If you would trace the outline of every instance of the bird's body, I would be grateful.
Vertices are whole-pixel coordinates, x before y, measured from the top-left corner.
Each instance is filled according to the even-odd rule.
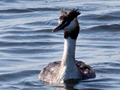
[[[61,11],[61,15],[59,19],[59,25],[55,30],[54,28],[53,32],[56,32],[63,29],[64,31],[64,49],[62,61],[59,61],[48,64],[48,66],[47,66],[40,72],[39,77],[40,80],[47,82],[51,84],[56,83],[63,83],[70,80],[82,80],[86,79],[93,78],[95,77],[95,73],[93,69],[88,65],[87,66],[84,62],[75,60],[75,56],[76,40],[77,39],[79,32],[79,24],[77,18],[77,17],[80,13],[73,9],[74,10],[68,11],[64,11],[66,10]]]
[[[41,72],[39,76],[39,79],[45,82],[50,84],[59,83],[63,83],[64,82],[61,77],[61,81],[60,79],[57,79],[57,75],[58,75],[61,63],[61,61],[55,61],[57,62],[53,62],[47,65]],[[90,66],[85,64],[84,62],[80,61],[75,60],[77,61],[75,61],[78,71],[78,76],[79,74],[81,78],[75,78],[77,79],[73,78],[70,79],[80,80],[83,80],[93,78],[95,77],[94,71]],[[69,78],[68,80],[70,80]]]

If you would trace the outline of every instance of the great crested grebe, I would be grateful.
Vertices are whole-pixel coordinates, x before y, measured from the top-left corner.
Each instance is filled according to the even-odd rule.
[[[62,61],[59,61],[48,64],[48,66],[47,66],[41,71],[39,75],[39,79],[50,84],[59,83],[63,83],[70,80],[83,80],[93,78],[96,76],[94,71],[90,66],[85,64],[84,62],[75,60],[75,54],[76,40],[78,36],[79,32],[79,25],[78,21],[77,16],[81,14],[80,13],[78,10],[73,9],[69,11],[65,10],[61,10],[61,14],[59,18],[59,23],[58,27],[57,27],[52,31],[54,32],[58,32],[56,31],[63,30],[64,32],[64,49]]]

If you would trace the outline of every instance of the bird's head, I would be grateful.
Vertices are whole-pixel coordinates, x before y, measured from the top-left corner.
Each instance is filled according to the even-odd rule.
[[[72,34],[74,32],[79,33],[79,25],[78,21],[77,16],[80,15],[80,11],[79,13],[78,9],[73,9],[69,11],[65,10],[61,10],[61,12],[60,10],[61,14],[59,18],[59,22],[58,20],[59,25],[52,31],[55,32],[62,30],[65,32],[63,33],[67,33],[70,34],[71,33]],[[76,29],[77,29],[77,30],[76,31]]]

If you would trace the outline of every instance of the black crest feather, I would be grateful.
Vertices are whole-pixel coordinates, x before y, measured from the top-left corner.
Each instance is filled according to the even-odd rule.
[[[73,10],[68,11],[70,10],[62,10],[60,11],[61,13],[60,19],[61,17],[64,18],[62,17],[67,17],[67,20],[71,21],[76,17],[81,14],[79,11],[79,9],[71,9]]]
[[[72,18],[74,18],[81,14],[79,11],[79,9],[73,9],[69,11],[70,10],[64,10],[64,9],[59,12],[61,12],[61,16],[66,16]]]
[[[81,14],[78,10],[79,9],[73,9],[69,12],[68,17],[73,17],[74,18]]]

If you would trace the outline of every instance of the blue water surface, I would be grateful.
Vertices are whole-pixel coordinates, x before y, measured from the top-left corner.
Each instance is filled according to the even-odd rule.
[[[67,1],[63,0],[1,0],[0,3],[0,90],[75,90],[119,90],[120,86],[120,0],[88,0],[87,1],[83,0],[71,0]],[[52,33],[52,31],[58,24],[58,20],[60,13],[59,11],[62,9],[72,9],[74,8],[79,8],[81,14],[78,18],[81,31],[77,40],[76,55],[76,60],[81,60],[90,65],[95,69],[96,74],[96,78],[82,81],[72,89],[72,88],[67,89],[62,86],[55,86],[43,84],[44,83],[37,78],[40,72],[48,63],[61,60],[63,52],[64,39],[63,38],[63,32]]]

